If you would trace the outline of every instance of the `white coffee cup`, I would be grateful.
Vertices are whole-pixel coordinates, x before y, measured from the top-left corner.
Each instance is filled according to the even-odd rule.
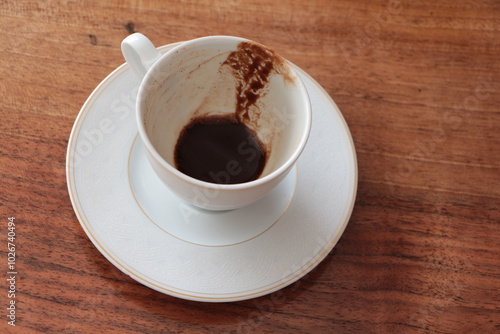
[[[161,180],[181,199],[195,206],[210,210],[228,210],[246,206],[262,198],[281,182],[290,171],[306,145],[311,125],[311,106],[305,86],[291,65],[273,51],[257,43],[241,38],[226,36],[212,36],[200,38],[181,43],[162,55],[144,35],[136,33],[126,37],[122,43],[122,52],[127,63],[142,81],[139,90],[136,109],[138,129],[151,166]],[[252,90],[235,70],[240,64],[228,64],[239,60],[227,59],[231,55],[245,54],[253,59],[252,49],[262,53],[263,57],[272,62],[273,69],[265,82],[261,82],[259,94],[256,101],[247,102],[247,126],[252,129],[267,148],[267,160],[261,175],[253,181],[235,184],[220,184],[198,180],[179,171],[175,166],[174,155],[176,144],[182,130],[194,117],[235,113],[238,104],[244,96],[237,100],[237,91],[243,96]],[[231,175],[237,168],[228,165],[228,171],[216,171],[221,175]],[[261,76],[251,83],[263,81]]]

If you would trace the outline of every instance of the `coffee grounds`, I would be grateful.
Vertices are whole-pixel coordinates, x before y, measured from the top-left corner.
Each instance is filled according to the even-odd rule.
[[[260,110],[254,107],[254,113],[250,114],[250,108],[255,106],[260,97],[267,93],[265,89],[273,72],[282,75],[285,81],[293,81],[284,69],[285,64],[284,59],[271,50],[262,45],[248,41],[240,42],[236,51],[231,52],[221,66],[229,66],[236,81],[236,101],[234,114],[196,117],[187,124],[181,132],[176,145],[174,156],[175,163],[178,170],[192,177],[203,181],[221,184],[234,184],[252,181],[258,178],[263,171],[269,152],[253,131],[246,125],[253,124],[260,118]]]
[[[266,161],[266,150],[255,134],[243,124],[237,121],[233,114],[224,116],[210,116],[194,118],[182,131],[177,142],[175,153],[175,161],[178,170],[192,177],[203,181],[221,184],[234,184],[247,182],[257,179],[262,172]]]

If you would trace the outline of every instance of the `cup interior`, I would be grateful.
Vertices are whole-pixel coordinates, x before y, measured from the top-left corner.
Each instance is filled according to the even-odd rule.
[[[147,73],[139,92],[138,109],[139,127],[143,132],[143,139],[170,167],[175,168],[174,154],[177,141],[183,129],[193,118],[207,116],[235,114],[241,90],[242,81],[234,76],[234,68],[228,65],[228,57],[241,48],[242,43],[254,43],[257,47],[270,50],[261,45],[241,38],[225,36],[212,36],[186,42],[171,50],[160,58]],[[310,126],[310,104],[303,83],[287,61],[272,52],[274,61],[279,62],[280,70],[271,72],[255,103],[248,108],[248,119],[243,123],[255,132],[266,148],[268,154],[266,163],[259,179],[266,177],[297,158],[307,139]]]

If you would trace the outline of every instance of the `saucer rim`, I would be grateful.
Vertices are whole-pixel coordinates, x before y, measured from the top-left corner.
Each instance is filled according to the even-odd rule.
[[[350,145],[349,149],[352,160],[352,183],[349,188],[353,192],[343,215],[345,220],[339,225],[339,229],[335,235],[326,240],[330,241],[321,253],[317,252],[315,261],[304,264],[295,270],[295,275],[285,280],[285,278],[274,282],[254,289],[247,290],[245,295],[239,292],[212,294],[219,297],[211,297],[209,293],[199,293],[178,288],[172,287],[146,276],[136,269],[131,268],[126,261],[116,259],[115,254],[105,248],[96,238],[87,225],[85,215],[81,211],[71,188],[72,154],[76,141],[76,135],[82,124],[82,120],[87,113],[96,96],[108,85],[113,78],[121,72],[130,69],[125,62],[114,70],[100,82],[85,101],[76,118],[69,138],[66,159],[66,175],[68,191],[75,214],[85,232],[96,248],[118,269],[138,282],[155,290],[172,296],[190,300],[208,302],[226,302],[239,301],[262,296],[279,290],[286,286],[291,284],[308,274],[313,269],[328,255],[338,242],[348,224],[354,208],[358,185],[358,169],[357,158],[354,144],[350,130],[340,110],[332,98],[318,82],[302,69],[290,62],[290,63],[298,73],[308,79],[313,86],[318,90],[320,98],[326,101],[329,106],[329,112],[334,112],[341,120],[345,135]],[[160,51],[170,49],[183,42],[178,42],[159,47]],[[182,293],[182,291],[188,292],[193,294]]]

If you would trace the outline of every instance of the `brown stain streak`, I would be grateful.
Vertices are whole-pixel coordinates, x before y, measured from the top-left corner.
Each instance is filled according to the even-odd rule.
[[[231,67],[233,75],[237,82],[236,97],[236,116],[240,122],[250,122],[251,118],[249,110],[252,106],[255,106],[260,97],[266,93],[265,89],[269,83],[270,77],[274,72],[286,77],[284,68],[285,64],[285,60],[274,51],[264,46],[254,42],[244,41],[239,43],[237,50],[230,53],[223,65]]]

